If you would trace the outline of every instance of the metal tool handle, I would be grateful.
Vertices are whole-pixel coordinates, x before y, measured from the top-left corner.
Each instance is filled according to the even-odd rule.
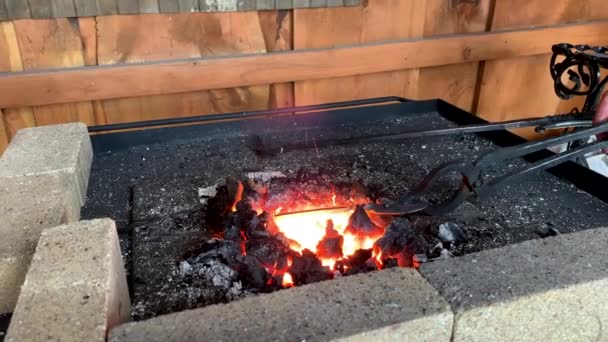
[[[608,122],[597,126],[556,137],[538,141],[534,141],[520,145],[505,148],[484,154],[473,163],[477,167],[486,167],[496,163],[502,162],[506,160],[518,158],[547,148],[593,136],[608,131]]]
[[[504,187],[508,183],[514,182],[522,179],[534,172],[548,169],[560,164],[586,155],[590,153],[602,150],[604,148],[608,147],[608,141],[598,141],[593,143],[581,146],[577,148],[559,153],[553,156],[536,162],[530,165],[507,173],[479,187],[476,192],[481,198],[493,195],[500,189]]]

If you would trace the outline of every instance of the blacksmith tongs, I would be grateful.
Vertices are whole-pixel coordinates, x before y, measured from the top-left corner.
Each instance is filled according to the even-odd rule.
[[[432,215],[438,215],[445,214],[455,209],[466,200],[474,196],[483,199],[494,194],[507,183],[521,180],[533,172],[546,169],[591,153],[600,151],[608,146],[608,141],[597,141],[581,145],[573,149],[565,151],[518,169],[506,172],[494,179],[484,179],[485,170],[490,167],[495,169],[506,165],[509,160],[521,157],[554,146],[570,142],[583,140],[608,131],[608,122],[593,127],[556,137],[543,140],[530,142],[515,146],[496,150],[482,155],[473,162],[458,160],[445,163],[432,170],[412,191],[399,199],[395,204],[387,206],[378,204],[370,204],[365,207],[366,211],[377,215],[402,216],[415,213],[422,213]],[[436,204],[429,204],[423,201],[422,197],[428,192],[432,184],[442,177],[451,173],[458,173],[462,178],[459,189],[453,193],[449,199]]]

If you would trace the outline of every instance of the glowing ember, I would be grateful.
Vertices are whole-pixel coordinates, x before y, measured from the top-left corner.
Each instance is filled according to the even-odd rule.
[[[282,284],[285,288],[289,287],[293,287],[294,285],[292,277],[289,273],[285,273],[283,276]]]
[[[351,234],[345,231],[349,223],[349,219],[354,212],[354,208],[332,208],[330,209],[321,209],[275,216],[274,220],[279,230],[289,239],[293,241],[289,246],[295,251],[300,252],[305,249],[313,251],[318,255],[323,265],[328,267],[333,270],[336,262],[343,258],[337,257],[323,257],[319,252],[318,247],[320,242],[326,235],[326,229],[329,221],[333,224],[333,228],[339,235],[343,237],[343,243],[341,247],[342,253],[342,257],[347,257],[354,254],[359,249],[372,249],[375,241],[382,236],[370,236],[362,237]]]

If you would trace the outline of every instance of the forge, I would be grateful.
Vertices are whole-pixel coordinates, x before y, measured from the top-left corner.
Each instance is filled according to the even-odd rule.
[[[84,217],[110,216],[117,222],[131,292],[133,320],[142,320],[190,309],[231,302],[319,282],[318,286],[359,273],[383,274],[377,270],[401,267],[416,269],[421,265],[557,234],[570,233],[600,226],[607,222],[606,195],[597,184],[607,184],[604,178],[575,163],[568,163],[530,176],[524,181],[506,186],[497,195],[485,200],[470,200],[446,215],[414,215],[398,218],[376,216],[365,209],[368,203],[391,203],[410,191],[439,162],[462,158],[472,160],[485,152],[522,142],[518,137],[506,132],[429,137],[393,141],[359,142],[332,144],[328,141],[408,130],[442,128],[480,122],[477,118],[441,101],[412,102],[389,99],[368,105],[316,110],[305,113],[268,117],[262,115],[246,120],[93,136],[96,157],[92,169],[89,199],[83,213]],[[423,200],[432,203],[447,197],[458,183],[458,175],[449,175],[440,180]],[[516,168],[551,153],[544,151],[525,160],[517,160],[509,166]],[[271,153],[261,152],[260,145]]]

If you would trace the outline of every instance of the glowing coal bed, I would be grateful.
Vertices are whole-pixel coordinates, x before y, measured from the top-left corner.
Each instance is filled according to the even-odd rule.
[[[382,201],[371,197],[363,187],[357,184],[334,184],[328,179],[301,181],[279,177],[266,182],[253,179],[228,179],[225,185],[217,187],[215,195],[207,201],[207,219],[216,232],[216,237],[204,243],[201,252],[182,261],[180,267],[186,273],[196,269],[203,273],[216,272],[206,276],[226,284],[238,282],[237,289],[229,293],[241,291],[252,292],[266,292],[389,267],[416,267],[418,262],[426,260],[430,245],[413,223],[404,218],[395,219],[373,215],[365,209],[365,204]],[[456,237],[464,241],[464,233]]]

